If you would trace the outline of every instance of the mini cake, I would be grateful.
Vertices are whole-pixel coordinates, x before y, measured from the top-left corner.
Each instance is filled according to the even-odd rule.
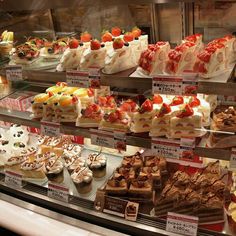
[[[149,167],[153,167],[157,166],[162,172],[165,171],[166,171],[167,167],[166,159],[164,157],[152,156],[145,156],[144,159],[144,166]]]
[[[66,158],[65,159],[65,167],[67,167],[68,171],[70,174],[76,169],[79,167],[84,167],[86,162],[85,162],[84,158],[83,160],[80,156],[72,156],[74,157]]]
[[[6,161],[5,166],[5,170],[10,170],[15,171],[20,173],[21,171],[21,164],[28,158],[24,156],[13,156],[11,157]]]
[[[119,109],[116,109],[118,110],[108,113],[104,114],[103,118],[99,125],[100,130],[101,129],[108,130],[117,130],[127,132],[129,131],[130,123],[130,119],[127,114]]]
[[[146,175],[139,175],[135,180],[131,181],[130,188],[129,186],[128,192],[131,196],[136,197],[151,198],[152,196],[152,182],[150,178]]]
[[[82,33],[81,32],[80,39],[80,40],[83,44],[86,49],[88,49],[90,46],[90,42],[92,39],[92,35],[86,31]]]
[[[64,180],[64,170],[63,163],[57,158],[50,158],[45,164],[43,169],[49,181],[60,183],[62,183]]]
[[[92,40],[90,43],[90,48],[86,49],[83,53],[82,58],[81,56],[80,66],[79,68],[83,70],[85,70],[91,67],[103,68],[105,64],[106,49],[104,44],[102,46],[98,40]]]
[[[47,102],[48,98],[52,95],[49,93],[41,93],[37,95],[33,98],[33,99],[31,103],[32,103],[32,107],[33,117],[36,118],[42,118],[43,116],[43,103]]]
[[[69,40],[69,48],[66,49],[63,54],[57,67],[57,71],[64,71],[73,69],[77,69],[79,66],[81,58],[85,48],[83,45],[83,43],[78,43],[80,42],[76,39],[74,38]]]
[[[58,94],[54,94],[56,95],[51,96],[47,101],[43,103],[43,120],[48,121],[53,121],[51,120],[55,119],[55,114],[54,109],[55,111],[55,106],[56,106],[61,97],[62,96]]]
[[[88,168],[86,167],[77,167],[79,168],[75,169],[71,176],[72,179],[76,187],[78,192],[82,194],[84,194],[89,193],[92,189],[93,172]]]
[[[57,104],[54,104],[55,119],[53,119],[54,121],[61,122],[76,122],[76,120],[80,111],[80,100],[75,96],[66,95],[62,95],[58,101]]]
[[[105,190],[107,194],[118,195],[122,195],[126,194],[128,190],[128,186],[124,176],[120,174],[116,173],[115,173],[113,177],[107,181],[107,183],[105,187]]]
[[[106,158],[103,154],[97,153],[99,154],[95,153],[94,154],[90,154],[87,159],[87,165],[90,170],[92,170],[94,178],[100,178],[105,176],[106,174],[106,166],[107,162]]]
[[[141,176],[146,175],[148,175],[148,177],[151,177],[154,183],[155,182],[157,183],[158,182],[160,183],[161,176],[160,169],[156,166],[152,167],[142,167],[139,175]]]
[[[135,170],[143,166],[143,162],[142,158],[141,153],[138,152],[133,155],[129,156],[124,156],[123,160],[122,161],[122,166],[126,166],[133,167]]]
[[[69,157],[67,158],[72,157],[77,155],[81,155],[80,154],[82,150],[82,148],[78,145],[71,143],[65,143],[62,145],[63,153],[63,157],[65,158]]]
[[[113,42],[113,50],[108,51],[106,56],[105,61],[104,73],[108,74],[112,74],[129,69],[134,67],[138,64],[136,64],[135,59],[133,55],[132,50],[128,43],[123,43],[125,42],[121,39],[115,39]]]
[[[169,42],[157,42],[157,43],[153,45],[149,45],[148,47],[149,48],[142,52],[142,53],[139,60],[139,65],[142,69],[142,70],[145,74],[152,75],[163,74],[165,70],[168,58],[168,54],[170,50],[170,47]]]
[[[197,46],[195,43],[189,42],[185,42],[169,52],[168,56],[169,60],[168,60],[166,68],[166,72],[170,74],[182,74],[184,71],[189,70],[193,70],[194,65],[196,61]]]
[[[117,107],[117,105],[114,97],[110,95],[108,96],[99,96],[98,99],[98,105],[102,108],[103,112],[107,113],[108,112],[115,111]]]
[[[102,118],[102,111],[99,105],[98,105],[94,103],[89,105],[84,109],[81,109],[81,111],[78,117],[76,122],[76,126],[83,127],[98,127],[100,122],[101,122]]]
[[[170,119],[170,137],[172,138],[191,137],[196,137],[201,136],[202,132],[201,133],[202,125],[202,114],[198,112],[194,112],[192,108],[187,104],[187,106],[186,104],[183,110],[182,110],[175,116]]]
[[[136,176],[135,169],[131,167],[128,167],[128,165],[124,166],[122,166],[116,169],[115,173],[114,174],[115,176],[117,172],[119,174],[123,176],[124,176],[125,180],[128,182],[129,182],[134,179],[135,179],[135,174]]]

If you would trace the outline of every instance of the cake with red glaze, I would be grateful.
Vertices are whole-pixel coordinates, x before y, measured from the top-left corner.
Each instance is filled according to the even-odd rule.
[[[169,52],[168,56],[168,60],[166,68],[166,72],[170,74],[181,74],[185,71],[190,70],[192,70],[195,62],[196,60],[197,49],[197,45],[195,43],[191,42],[185,42],[178,46],[174,49]]]
[[[139,65],[142,69],[145,74],[152,75],[161,74],[164,72],[168,58],[168,54],[170,50],[170,47],[169,42],[157,42],[156,44],[152,44],[147,47],[149,48],[142,52],[139,61]]]

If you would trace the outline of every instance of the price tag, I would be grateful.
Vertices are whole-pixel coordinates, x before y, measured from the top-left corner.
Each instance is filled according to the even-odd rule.
[[[179,159],[180,153],[180,142],[177,140],[168,139],[160,138],[152,138],[151,149],[152,147],[152,152],[157,155],[162,156],[166,158],[172,158]]]
[[[89,72],[87,71],[68,70],[67,72],[66,70],[66,77],[68,86],[77,87],[85,88],[89,88],[90,84],[89,83]]]
[[[175,233],[183,235],[195,236],[197,235],[198,225],[198,217],[196,217],[185,215],[168,212],[167,217],[166,231]]]
[[[188,95],[188,96],[192,95],[196,95],[197,93],[198,87],[198,83],[197,74],[195,73],[187,73],[183,75],[182,88],[182,95]]]
[[[131,221],[136,221],[139,207],[139,204],[134,202],[131,202],[129,201],[116,198],[105,196],[103,210],[104,213],[107,213],[121,217]]]
[[[56,137],[60,136],[60,124],[58,123],[51,122],[45,121],[41,121],[41,135],[51,136],[52,137]]]
[[[48,185],[48,197],[61,201],[66,202],[68,202],[69,198],[69,189],[66,187],[62,185],[57,184],[49,182]]]
[[[119,150],[126,151],[126,133],[121,131],[114,131],[113,136],[114,134],[114,148]]]
[[[195,139],[196,138],[181,138],[180,143],[180,158],[192,160],[191,159],[195,158],[194,157],[195,140]]]
[[[89,73],[89,87],[94,88],[95,90],[95,88],[99,89],[101,84],[100,79],[100,68],[96,67],[89,67],[88,71]]]
[[[153,94],[157,93],[160,94],[177,95],[181,95],[182,93],[182,78],[180,77],[178,77],[161,75],[158,77],[154,77],[152,83],[152,90]]]
[[[18,173],[16,173],[8,170],[6,171],[5,172],[5,184],[11,187],[17,188],[21,188],[22,186],[22,175]]]
[[[19,81],[23,80],[22,70],[22,66],[19,66],[16,65],[12,66],[6,66],[6,76],[7,80],[12,81]]]
[[[230,160],[229,167],[231,169],[236,169],[236,148],[232,148]]]

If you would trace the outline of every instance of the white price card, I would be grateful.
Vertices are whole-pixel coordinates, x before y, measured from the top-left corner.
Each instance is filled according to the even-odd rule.
[[[100,79],[100,68],[96,67],[90,67],[88,68],[89,78],[89,87],[94,88],[95,90],[95,88],[99,89],[101,84]]]
[[[190,160],[194,158],[195,139],[196,138],[189,138],[185,137],[187,138],[182,137],[180,141],[180,158],[188,159]]]
[[[89,88],[90,84],[89,83],[89,72],[87,71],[68,70],[67,72],[66,70],[66,78],[68,86],[77,87],[85,88]]]
[[[191,216],[173,213],[172,212],[168,212],[167,217],[166,231],[175,233],[183,235],[194,236],[198,235],[197,234],[198,226],[198,217]]]
[[[18,173],[16,173],[12,171],[6,170],[5,173],[5,183],[6,185],[11,187],[18,188],[22,187],[22,175]]]
[[[114,137],[113,132],[109,131],[100,130],[94,129],[90,129],[91,141],[92,144],[95,145],[110,148],[114,148]]]
[[[7,80],[12,81],[19,81],[23,80],[22,70],[22,66],[16,65],[12,66],[8,65],[10,66],[6,66],[6,76]]]
[[[114,148],[119,150],[126,151],[126,133],[121,131],[115,131],[113,132],[114,138]]]
[[[180,153],[180,142],[177,140],[172,139],[156,138],[152,138],[151,148],[153,153],[154,154],[165,157],[166,158],[170,158],[179,159]]]
[[[230,161],[229,166],[230,169],[236,169],[236,148],[232,148],[231,153]]]
[[[68,202],[69,198],[69,188],[64,186],[65,185],[61,185],[54,183],[49,182],[48,185],[48,197],[61,201],[66,202]]]
[[[52,137],[56,137],[60,136],[60,124],[58,123],[51,122],[45,121],[41,121],[41,135],[51,136]]]
[[[198,86],[198,81],[197,74],[195,73],[186,73],[183,75],[182,88],[182,95],[195,95],[197,94]]]
[[[184,80],[180,77],[173,76],[169,75],[168,76],[164,75],[159,75],[161,76],[155,77],[153,78],[152,83],[152,90],[153,94],[157,93],[160,94],[177,95],[181,95],[182,93],[182,80]]]

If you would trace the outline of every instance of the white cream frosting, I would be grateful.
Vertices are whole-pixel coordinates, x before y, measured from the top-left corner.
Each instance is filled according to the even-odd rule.
[[[78,168],[72,173],[71,177],[73,181],[73,182],[78,183],[86,182],[87,183],[91,182],[93,178],[93,174],[91,170],[88,169],[90,168],[84,167],[80,167]]]
[[[11,157],[7,160],[6,164],[10,166],[19,164],[25,161],[26,157],[24,156],[13,156],[15,157]]]
[[[51,159],[44,165],[43,169],[46,174],[57,174],[61,172],[63,168],[63,164],[62,161],[53,159]]]
[[[89,168],[98,168],[106,165],[106,158],[105,156],[101,154],[99,155],[95,153],[94,154],[90,154],[87,159],[87,164]]]
[[[21,164],[21,169],[24,170],[35,170],[40,169],[43,165],[44,164],[36,161],[31,162],[27,161],[25,161],[25,162]]]

